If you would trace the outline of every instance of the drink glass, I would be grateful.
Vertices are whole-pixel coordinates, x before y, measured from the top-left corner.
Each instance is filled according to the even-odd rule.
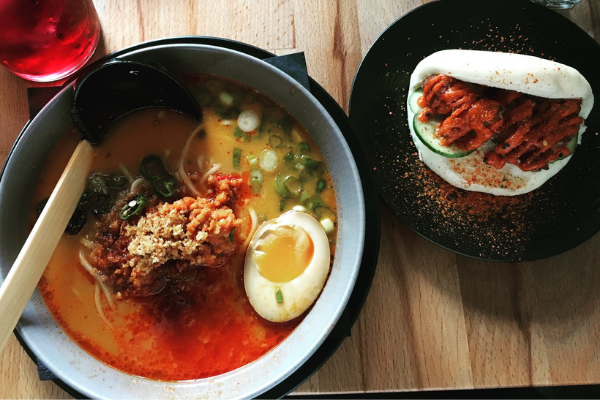
[[[91,0],[0,0],[0,63],[17,75],[32,81],[45,82],[62,79],[75,72],[88,61],[96,49],[100,34],[100,25],[97,13]]]
[[[543,5],[549,8],[560,9],[568,9],[573,7],[580,3],[583,0],[530,0],[535,3]]]

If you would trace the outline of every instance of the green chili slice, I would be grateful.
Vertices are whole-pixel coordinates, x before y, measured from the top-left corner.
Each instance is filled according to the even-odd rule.
[[[147,203],[147,200],[145,196],[137,194],[132,200],[128,201],[120,212],[119,216],[122,220],[126,220],[140,213],[143,209]]]
[[[150,181],[155,192],[164,197],[169,197],[173,195],[177,182],[175,179],[165,168],[161,158],[155,155],[151,155],[144,158],[142,162],[141,170],[143,177]]]

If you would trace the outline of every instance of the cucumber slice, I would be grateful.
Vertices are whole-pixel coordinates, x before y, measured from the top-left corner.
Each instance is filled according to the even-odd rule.
[[[555,161],[558,161],[564,159],[573,155],[575,151],[578,144],[578,141],[579,133],[575,135],[574,136],[571,141],[567,144],[567,148],[570,150],[570,154],[567,156],[560,157]]]
[[[418,99],[423,95],[423,91],[421,90],[415,90],[411,95],[409,99],[409,105],[410,109],[413,113],[418,114],[422,109],[418,104]]]
[[[440,142],[436,134],[437,127],[441,121],[437,119],[431,119],[425,123],[421,122],[418,118],[418,114],[415,114],[413,121],[413,126],[415,134],[420,140],[424,144],[432,151],[443,156],[451,158],[457,158],[467,156],[475,150],[468,151],[462,150],[453,145],[449,146],[443,146]]]

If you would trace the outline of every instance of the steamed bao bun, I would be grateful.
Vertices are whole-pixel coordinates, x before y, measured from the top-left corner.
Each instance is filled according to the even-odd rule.
[[[586,79],[574,68],[552,61],[520,54],[467,50],[444,50],[432,54],[419,63],[411,76],[408,96],[409,100],[414,91],[421,88],[424,80],[430,75],[444,74],[466,82],[509,90],[514,90],[529,95],[552,99],[582,98],[580,116],[585,119],[592,109],[594,100],[591,88]],[[465,157],[453,159],[434,153],[419,140],[414,131],[413,125],[414,113],[408,104],[407,108],[410,133],[422,161],[433,171],[453,186],[467,190],[510,196],[526,193],[539,187],[566,165],[572,156],[550,163],[547,170],[525,172],[514,165],[508,163],[498,171],[510,178],[517,178],[523,184],[518,188],[510,188],[492,187],[470,182],[451,168],[456,162],[484,169],[489,166],[482,161],[484,154],[495,146],[486,145]],[[586,127],[582,124],[578,133],[578,144]]]

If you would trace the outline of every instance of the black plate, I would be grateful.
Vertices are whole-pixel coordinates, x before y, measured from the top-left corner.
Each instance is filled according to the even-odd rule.
[[[346,140],[356,162],[363,189],[365,206],[365,239],[362,260],[355,286],[346,307],[334,329],[315,353],[289,377],[258,397],[263,398],[278,398],[284,396],[299,386],[320,368],[334,353],[348,335],[357,318],[369,292],[378,259],[380,240],[380,212],[375,183],[372,176],[372,169],[366,155],[363,143],[353,130],[345,113],[331,96],[315,81],[309,77],[310,91],[335,121]],[[201,44],[221,47],[242,52],[260,59],[275,57],[275,55],[262,49],[243,43],[225,39],[209,37],[178,37],[147,42],[121,50],[106,56],[80,71],[64,85],[70,84],[74,80],[113,58],[132,51],[158,45],[179,44]],[[50,379],[75,398],[86,398],[83,395],[53,375],[45,366],[38,363],[40,374],[46,380]],[[37,363],[37,358],[15,329],[15,335],[33,361]],[[13,149],[23,133],[22,131],[14,144]],[[0,173],[0,180],[5,169],[4,167]],[[12,153],[12,148],[7,160]]]
[[[540,188],[528,194],[514,197],[495,196],[455,189],[430,172],[418,159],[409,132],[405,105],[410,76],[418,62],[435,51],[454,48],[514,52],[552,59],[578,69],[587,79],[596,93],[600,93],[600,45],[573,23],[555,12],[525,0],[484,1],[480,0],[442,0],[423,5],[400,18],[381,35],[369,50],[361,64],[354,81],[350,103],[350,120],[358,134],[364,139],[370,159],[375,168],[374,173],[380,196],[393,213],[419,234],[437,244],[460,254],[482,259],[501,261],[520,261],[541,259],[560,253],[581,244],[600,229],[600,136],[600,106],[596,105],[586,122],[588,128],[579,147],[567,166]]]

